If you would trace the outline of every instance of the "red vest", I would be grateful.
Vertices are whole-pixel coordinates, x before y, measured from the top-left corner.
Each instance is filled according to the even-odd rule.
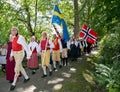
[[[47,46],[51,46],[50,45],[48,41],[50,40],[47,41],[47,39],[43,40],[41,40],[40,44],[41,42],[41,49],[44,50],[45,50],[46,46],[46,41],[47,43]],[[50,48],[47,48],[47,50],[50,50]]]
[[[54,46],[53,50],[59,50],[60,48],[58,41],[58,38],[55,39],[51,41],[53,42],[55,47]]]
[[[15,51],[21,51],[22,49],[22,45],[18,44],[17,41],[19,37],[20,36],[16,36],[13,40],[12,45],[12,50]]]

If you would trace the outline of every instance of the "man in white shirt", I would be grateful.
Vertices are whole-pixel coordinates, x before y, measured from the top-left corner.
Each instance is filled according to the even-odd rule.
[[[24,83],[25,83],[30,80],[30,79],[26,73],[26,72],[22,65],[22,63],[25,53],[24,55],[24,50],[25,50],[27,55],[27,59],[30,59],[30,57],[32,53],[28,47],[27,43],[26,42],[24,37],[20,35],[18,35],[18,28],[16,27],[12,27],[11,31],[11,35],[14,37],[12,43],[12,51],[10,59],[12,62],[13,58],[13,55],[16,63],[15,64],[15,70],[14,68],[15,72],[14,80],[11,86],[10,90],[14,90],[16,86],[16,82],[20,73],[21,72],[25,79],[24,78]]]
[[[43,73],[42,79],[43,78],[47,77],[46,67],[50,68],[49,69],[49,76],[53,75],[52,74],[52,71],[50,63],[50,49],[54,48],[54,45],[51,40],[48,39],[47,34],[48,33],[44,32],[42,34],[42,40],[41,40],[39,45],[41,54],[42,65]]]
[[[57,37],[55,33],[53,36],[52,42],[54,43],[54,48],[52,50],[52,57],[54,70],[55,72],[56,68],[56,62],[60,63],[59,64],[60,69],[62,66],[61,64],[60,53],[62,53],[62,46],[60,38]]]

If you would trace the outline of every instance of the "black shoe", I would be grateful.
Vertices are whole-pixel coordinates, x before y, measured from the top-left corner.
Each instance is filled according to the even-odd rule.
[[[56,71],[58,69],[54,68],[53,67],[53,71]]]
[[[29,77],[28,79],[24,79],[24,83],[27,83],[30,79]]]
[[[59,67],[61,70],[62,66],[62,65],[60,65]]]
[[[52,71],[50,71],[49,74],[49,76],[52,76]]]
[[[43,76],[40,77],[43,78],[47,77],[47,75],[43,75]]]
[[[11,85],[10,90],[11,91],[13,91],[14,90],[16,86],[15,85]]]
[[[5,69],[2,69],[2,72],[6,73]]]
[[[13,81],[14,80],[10,80],[9,83],[12,83]]]
[[[36,74],[36,72],[32,71],[32,75]]]

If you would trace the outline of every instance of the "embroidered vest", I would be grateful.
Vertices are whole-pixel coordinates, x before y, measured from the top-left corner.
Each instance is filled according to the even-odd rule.
[[[60,48],[58,41],[58,38],[55,39],[51,41],[53,42],[55,47],[54,46],[53,50],[59,50]]]
[[[46,40],[41,40],[41,49],[44,50],[45,50],[46,46],[46,42],[48,47],[49,45],[50,47],[49,40],[50,39],[44,39]],[[47,50],[50,50],[50,48],[47,48]],[[47,42],[47,40],[48,40],[48,41]]]
[[[12,46],[12,50],[15,51],[21,51],[22,49],[22,45],[18,43],[17,43],[19,36],[17,36],[13,39]]]

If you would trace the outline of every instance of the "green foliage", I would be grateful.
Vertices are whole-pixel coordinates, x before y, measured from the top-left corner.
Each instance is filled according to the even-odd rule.
[[[103,63],[112,63],[112,61],[111,61],[113,56],[115,56],[119,54],[120,54],[120,42],[119,44],[120,40],[120,31],[119,33],[120,27],[116,26],[117,27],[113,27],[115,28],[116,32],[107,34],[103,39],[102,41],[101,39],[101,44],[99,48],[100,48],[100,53],[102,57],[103,55],[103,59],[107,59],[106,60],[102,60]]]
[[[12,26],[17,26],[20,30],[20,34],[24,35],[29,41],[30,35],[35,33],[35,35],[38,39],[38,41],[41,37],[41,32],[43,31],[47,31],[51,35],[53,30],[51,29],[52,25],[51,26],[51,21],[54,5],[54,4],[58,4],[66,21],[68,25],[68,29],[73,29],[73,16],[74,18],[73,8],[70,7],[73,7],[73,1],[71,0],[62,1],[60,0],[28,0],[30,1],[24,0],[0,0],[0,36],[1,34],[0,40],[1,38],[0,43],[3,43],[7,41],[8,37],[9,33],[10,35],[10,30]],[[36,3],[37,1],[37,5]],[[70,15],[72,16],[69,16]]]
[[[99,85],[100,86],[104,87],[109,87],[109,92],[119,92],[120,84],[120,59],[114,58],[113,60],[113,57],[120,55],[120,23],[119,25],[120,19],[120,12],[118,12],[118,10],[120,7],[120,1],[118,0],[96,0],[96,1],[93,8],[91,15],[92,15],[92,21],[90,22],[94,22],[92,24],[97,31],[97,32],[99,35],[100,40],[99,49],[99,56],[97,60],[95,61],[99,61],[100,65],[99,63],[96,67],[96,70],[95,75],[96,75],[95,79]]]
[[[120,59],[119,57],[116,61],[115,59],[113,63],[111,67],[110,65],[109,67],[105,65],[101,64],[98,64],[96,67],[96,74],[94,75],[96,75],[95,79],[96,81],[99,85],[100,86],[108,88],[108,86],[110,91],[112,88],[116,88],[119,89],[120,87],[120,68],[119,70],[120,64]],[[117,92],[116,90],[115,92]]]
[[[109,79],[111,75],[110,76],[110,71],[111,71],[109,67],[105,66],[105,65],[100,64],[96,66],[96,79],[95,79],[99,84],[101,86],[105,87],[109,80],[107,79]]]
[[[97,65],[96,68],[96,79],[95,79],[98,83],[101,86],[105,87],[109,87],[110,92],[117,92],[119,91],[115,91],[113,90],[118,90],[120,87],[120,67],[119,69],[120,65],[120,58],[117,57],[120,55],[120,31],[119,31],[120,29],[119,24],[114,27],[115,32],[112,32],[103,37],[102,41],[101,39],[99,50],[100,48],[100,54],[101,58],[100,56],[99,61],[102,64]],[[115,85],[119,86],[116,89],[115,87],[114,89]],[[114,91],[111,91],[112,90]]]

